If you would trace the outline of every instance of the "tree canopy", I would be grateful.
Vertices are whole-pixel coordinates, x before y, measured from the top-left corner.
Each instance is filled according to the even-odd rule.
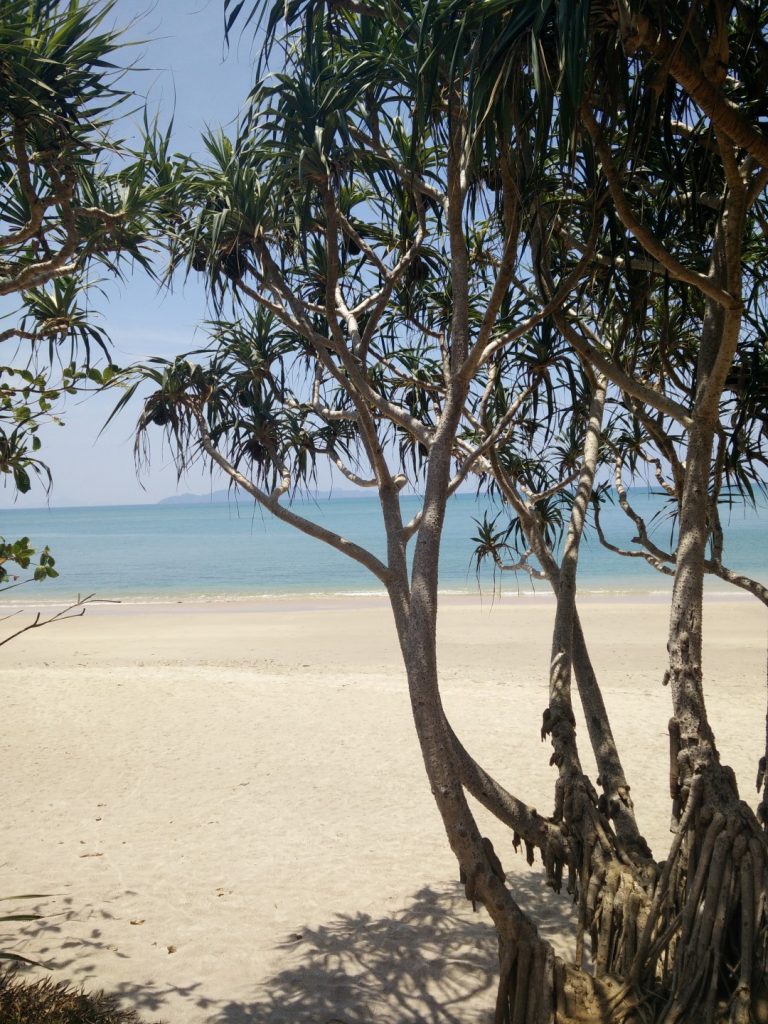
[[[92,309],[92,292],[98,292],[99,275],[119,275],[127,259],[151,271],[149,246],[156,191],[148,176],[145,154],[131,152],[119,136],[119,119],[127,114],[130,95],[120,84],[126,65],[119,63],[123,46],[119,31],[105,27],[115,3],[96,4],[90,0],[7,0],[0,14],[0,294],[6,326],[0,333],[4,353],[0,389],[0,470],[20,494],[28,491],[35,475],[45,483],[51,478],[40,452],[39,427],[47,421],[59,422],[59,399],[85,385],[106,383],[113,375],[106,334]],[[36,553],[27,539],[0,539],[0,581],[9,581],[12,572],[28,570]],[[34,579],[57,574],[47,547],[37,558]],[[98,355],[107,366],[94,365]]]

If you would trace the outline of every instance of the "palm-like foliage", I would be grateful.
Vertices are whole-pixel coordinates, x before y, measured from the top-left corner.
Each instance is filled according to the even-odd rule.
[[[140,172],[109,173],[107,157],[120,149],[113,130],[117,109],[128,97],[119,88],[120,69],[112,62],[121,46],[118,33],[101,28],[114,4],[64,3],[54,0],[31,4],[28,0],[12,0],[3,7],[0,36],[3,57],[0,66],[0,218],[3,259],[0,289],[2,295],[16,294],[76,272],[87,257],[127,251],[139,256],[138,242],[144,237],[142,225],[135,223],[135,193],[142,185]]]
[[[38,427],[55,413],[56,401],[90,376],[98,383],[104,382],[102,371],[91,368],[91,356],[107,353],[107,338],[82,299],[97,267],[118,274],[126,256],[150,269],[148,239],[158,208],[161,182],[148,179],[146,154],[130,154],[116,135],[116,120],[124,110],[129,96],[120,86],[120,34],[105,27],[115,4],[56,0],[7,0],[0,13],[0,295],[5,303],[21,302],[21,309],[5,306],[7,328],[0,332],[0,341],[15,354],[6,356],[0,398],[0,471],[11,475],[18,491],[29,491],[32,473],[45,482],[50,477],[39,455]],[[4,546],[3,561],[26,567],[16,556],[15,541]]]

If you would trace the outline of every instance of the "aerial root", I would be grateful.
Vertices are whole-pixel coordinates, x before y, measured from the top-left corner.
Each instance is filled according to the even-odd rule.
[[[766,967],[764,952],[768,943],[766,912],[767,885],[765,844],[754,818],[744,804],[721,801],[718,811],[698,799],[699,790],[692,787],[685,813],[657,887],[630,978],[638,989],[667,991],[667,1000],[659,1015],[660,1024],[685,1024],[694,1020],[703,1024],[768,1024],[768,1006],[762,1009],[760,990]],[[697,806],[692,809],[691,801],[695,797]]]
[[[613,919],[616,896],[620,881],[619,875],[617,871],[612,870],[607,873],[606,882],[603,888],[601,906],[599,916],[597,933],[598,939],[595,960],[595,974],[601,976],[608,972],[609,966],[614,923]]]
[[[717,837],[710,864],[710,868],[701,912],[695,913],[695,922],[687,949],[687,957],[693,951],[697,961],[701,961],[712,947],[716,918],[720,910],[720,906],[729,894],[731,869],[728,861],[728,857],[731,844],[727,832],[723,830]]]
[[[537,1024],[541,1021],[549,1021],[554,1003],[553,987],[554,979],[551,967],[554,959],[548,946],[539,940],[533,942],[509,940],[501,943],[501,975],[496,1002],[494,1024]]]
[[[711,928],[710,942],[712,963],[709,970],[710,978],[705,1004],[706,1024],[714,1024],[714,1019],[718,985],[723,957],[723,944],[729,907],[731,903],[732,884],[734,873],[731,863],[726,863],[722,876],[721,885]]]
[[[558,962],[545,978],[538,941],[513,945],[502,962],[503,984],[497,1005],[496,1024],[536,1024],[554,1010],[558,1024],[692,1024],[768,1024],[768,848],[764,834],[747,806],[740,803],[726,776],[717,770],[695,775],[681,794],[684,801],[669,856],[663,866],[625,861],[615,847],[606,851],[599,830],[590,827],[592,816],[568,823],[569,880],[574,876],[579,919],[574,965]],[[593,973],[582,969],[586,931],[592,936]],[[543,856],[551,880],[555,874],[552,859]]]
[[[723,786],[709,792],[709,778],[693,777],[669,856],[656,878],[603,854],[598,840],[581,866],[576,965],[568,968],[568,992],[558,1000],[558,1021],[598,1020],[611,1023],[647,1019],[662,1024],[768,1024],[768,847],[752,813]],[[582,947],[578,942],[582,926],[591,932],[595,979],[580,971]]]
[[[634,992],[629,985],[611,976],[599,978],[557,960],[554,971],[555,1017],[557,1024],[633,1024],[650,1024],[650,1019],[643,1005],[645,1000]]]
[[[529,991],[529,973],[533,957],[530,946],[524,945],[519,951],[516,974],[513,1011],[512,1016],[512,1024],[526,1024],[526,1017],[527,1001],[535,999],[535,988],[531,985]]]
[[[537,938],[506,935],[500,946],[501,976],[495,1012],[495,1024],[535,1024],[550,1020],[553,1009],[558,1024],[690,1024],[768,1024],[768,849],[765,836],[748,807],[740,803],[727,775],[715,766],[693,776],[681,793],[682,807],[670,853],[663,866],[624,858],[615,844],[606,844],[586,789],[577,784],[569,795],[568,810],[580,815],[563,822],[568,852],[540,849],[549,882],[559,887],[564,865],[568,868],[568,887],[578,903],[578,925],[575,965],[554,961],[551,949]],[[592,936],[593,974],[582,969],[586,931]],[[532,857],[533,847],[517,834],[512,840]]]
[[[515,964],[515,948],[511,945],[501,954],[500,977],[496,1001],[494,1024],[507,1024],[509,1017],[509,1007],[511,980],[511,974]]]

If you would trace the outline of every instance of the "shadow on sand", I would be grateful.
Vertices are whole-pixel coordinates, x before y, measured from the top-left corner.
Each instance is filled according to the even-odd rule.
[[[116,917],[105,908],[78,904],[71,896],[55,895],[38,904],[17,906],[14,910],[38,916],[38,920],[27,923],[23,927],[10,925],[0,932],[0,949],[20,953],[32,961],[33,965],[11,964],[11,968],[20,978],[31,983],[38,979],[55,983],[62,982],[94,994],[106,987],[98,972],[99,962],[106,957],[129,961],[129,957],[106,939],[105,930]],[[179,1000],[196,1005],[201,982],[182,988],[178,986],[150,981],[145,984],[123,983],[109,987],[110,993],[115,995],[126,1008],[133,1009],[152,1024],[184,1024],[174,1018],[179,1016],[167,1009],[170,998],[178,1005]],[[74,934],[72,925],[87,920],[89,927],[87,933],[81,928]],[[52,909],[51,899],[55,899],[55,909]]]
[[[449,1024],[487,1024],[492,1019],[498,968],[497,944],[492,925],[484,912],[472,913],[460,885],[450,885],[439,891],[424,886],[406,908],[386,917],[373,918],[365,914],[339,915],[325,925],[290,936],[281,946],[290,965],[260,987],[252,1003],[233,1002],[210,1008],[210,1024]],[[546,901],[541,920],[543,932],[567,931],[570,919],[567,904],[554,905]],[[539,888],[536,880],[523,877],[516,891],[526,903],[539,898]]]
[[[364,913],[340,914],[321,926],[304,928],[287,936],[277,948],[285,968],[256,986],[251,1000],[229,1001],[206,996],[206,979],[200,978],[184,989],[152,980],[142,985],[123,981],[112,989],[121,1000],[148,1020],[184,1024],[188,1015],[182,1006],[194,1007],[194,1018],[213,1024],[488,1024],[492,1017],[497,979],[498,956],[494,930],[484,910],[473,914],[458,883],[436,889],[425,887],[418,891],[406,907],[376,918]],[[569,904],[543,892],[536,877],[523,875],[513,881],[514,896],[538,918],[542,933],[549,938],[570,930]],[[64,951],[85,941],[95,954],[120,955],[112,946],[105,945],[97,927],[88,938],[65,942],[51,965],[65,974],[75,966]],[[60,927],[51,918],[24,929],[42,960],[50,950],[44,940],[53,939]],[[100,987],[96,963],[79,960],[74,976],[91,988]]]

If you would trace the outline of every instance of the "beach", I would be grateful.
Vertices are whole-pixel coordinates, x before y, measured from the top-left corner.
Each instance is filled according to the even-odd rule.
[[[5,925],[0,945],[50,965],[53,978],[117,992],[147,1020],[176,1024],[324,1024],[334,1018],[351,1024],[486,1023],[493,1005],[496,947],[489,919],[468,904],[425,778],[411,717],[404,673],[388,607],[383,598],[350,596],[213,603],[95,605],[84,617],[27,633],[3,649],[1,760],[5,795],[2,894],[47,893],[19,909],[41,913],[39,922]],[[445,709],[470,752],[514,794],[550,813],[554,775],[538,732],[545,703],[553,602],[548,597],[444,598],[439,616],[439,652]],[[660,860],[669,842],[667,726],[671,697],[663,685],[668,604],[662,598],[592,598],[580,605],[585,631],[630,783],[640,824]],[[705,661],[708,707],[723,761],[734,766],[744,799],[755,807],[754,777],[765,744],[766,615],[757,601],[736,597],[706,601]],[[569,904],[550,892],[511,844],[509,833],[479,810],[480,829],[492,839],[517,897],[564,956],[572,951]],[[576,722],[583,760],[594,776],[583,720]]]

